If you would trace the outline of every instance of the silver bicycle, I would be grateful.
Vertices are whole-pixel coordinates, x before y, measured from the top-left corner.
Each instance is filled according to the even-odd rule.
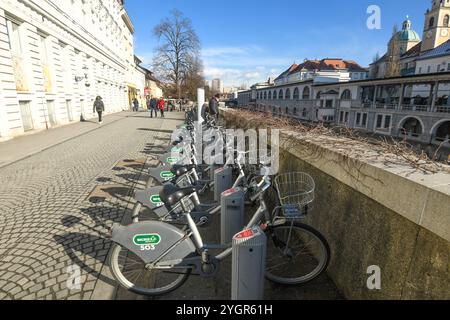
[[[125,288],[135,293],[148,296],[156,296],[169,293],[183,285],[193,271],[204,278],[217,274],[220,262],[232,254],[231,246],[205,244],[199,231],[187,208],[185,208],[185,216],[188,222],[188,228],[183,230],[167,223],[156,221],[139,222],[128,226],[114,226],[112,230],[112,240],[114,244],[110,258],[110,266],[115,279]],[[306,283],[318,277],[328,266],[330,252],[328,244],[324,237],[312,227],[299,223],[298,219],[305,213],[298,210],[302,203],[283,205],[279,202],[289,203],[282,188],[285,180],[282,175],[275,180],[281,190],[275,199],[265,199],[266,191],[271,190],[271,179],[266,175],[252,181],[252,200],[259,202],[259,206],[245,229],[250,229],[258,225],[268,236],[268,249],[266,267],[266,278],[274,282],[285,285],[297,285]],[[179,192],[170,196],[173,201],[184,203],[184,199],[190,195],[186,192]],[[270,211],[265,201],[274,201],[274,210]],[[223,250],[220,254],[212,256],[210,250]],[[286,196],[299,197],[303,196],[291,194]]]

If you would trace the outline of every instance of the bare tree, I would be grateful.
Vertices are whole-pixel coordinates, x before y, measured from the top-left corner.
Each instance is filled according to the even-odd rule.
[[[179,99],[182,97],[182,85],[187,83],[193,64],[199,62],[200,43],[199,39],[192,26],[190,19],[186,18],[179,10],[173,10],[170,17],[163,20],[154,28],[153,32],[154,36],[159,40],[159,45],[156,50],[153,63],[155,70],[159,77],[172,85],[172,93],[176,95]]]
[[[203,63],[199,57],[191,57],[188,61],[187,69],[182,81],[181,88],[182,88],[182,92],[186,98],[194,99],[197,93],[197,88],[204,87],[205,80],[203,73]]]

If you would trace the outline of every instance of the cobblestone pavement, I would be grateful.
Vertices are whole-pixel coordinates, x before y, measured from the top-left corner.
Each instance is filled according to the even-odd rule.
[[[148,119],[147,114],[122,113],[114,116],[122,118],[60,144],[20,161],[0,169],[0,299],[90,299],[104,263],[111,243],[105,237],[113,223],[120,222],[129,209],[130,190],[143,184],[146,179],[141,173],[153,145],[167,143],[167,129],[180,121]],[[80,270],[80,287],[72,278]],[[181,115],[168,113],[168,117],[175,116],[179,119]],[[108,282],[112,279],[101,279]]]

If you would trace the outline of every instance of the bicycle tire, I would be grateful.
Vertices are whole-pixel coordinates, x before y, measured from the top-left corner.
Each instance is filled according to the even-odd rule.
[[[160,296],[165,295],[176,290],[180,287],[186,282],[190,275],[192,270],[189,268],[182,269],[182,271],[177,271],[178,276],[175,280],[164,286],[159,288],[147,288],[133,282],[128,279],[124,274],[120,268],[119,263],[119,257],[121,250],[128,250],[117,244],[114,244],[111,253],[109,261],[111,270],[113,275],[115,279],[122,287],[131,292],[141,295],[151,297]],[[131,258],[127,256],[127,260]],[[145,263],[141,261],[142,265]]]
[[[318,231],[312,227],[295,221],[288,221],[283,224],[275,226],[267,229],[266,232],[268,237],[268,241],[266,267],[266,278],[272,282],[283,285],[287,285],[291,286],[309,283],[321,275],[327,268],[329,264],[331,251],[328,243],[324,236]],[[271,244],[278,246],[277,242],[282,240],[273,238],[276,231],[283,229],[290,229],[303,232],[306,234],[311,235],[313,239],[317,240],[320,250],[320,259],[318,265],[310,272],[306,274],[293,277],[286,275],[277,275],[269,271],[272,267],[269,261],[277,253],[271,252]],[[288,260],[291,258],[287,256],[286,252],[293,249],[286,246],[285,251],[281,256],[285,261],[282,261],[283,259],[279,259],[276,263],[287,264],[291,263],[293,262]],[[311,259],[317,259],[314,254],[308,253]],[[294,269],[300,270],[299,266],[294,266]],[[305,264],[307,263],[306,259],[300,261]]]

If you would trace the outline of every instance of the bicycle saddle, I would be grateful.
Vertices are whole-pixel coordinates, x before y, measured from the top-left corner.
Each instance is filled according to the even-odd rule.
[[[165,185],[164,185],[162,190],[161,190],[159,194],[162,202],[166,204],[167,205],[172,206],[178,203],[181,199],[194,193],[197,191],[197,187],[180,188],[175,185],[169,184]]]
[[[192,164],[188,165],[173,165],[171,171],[172,173],[178,177],[179,177],[188,172],[197,166],[193,165],[195,164]]]

